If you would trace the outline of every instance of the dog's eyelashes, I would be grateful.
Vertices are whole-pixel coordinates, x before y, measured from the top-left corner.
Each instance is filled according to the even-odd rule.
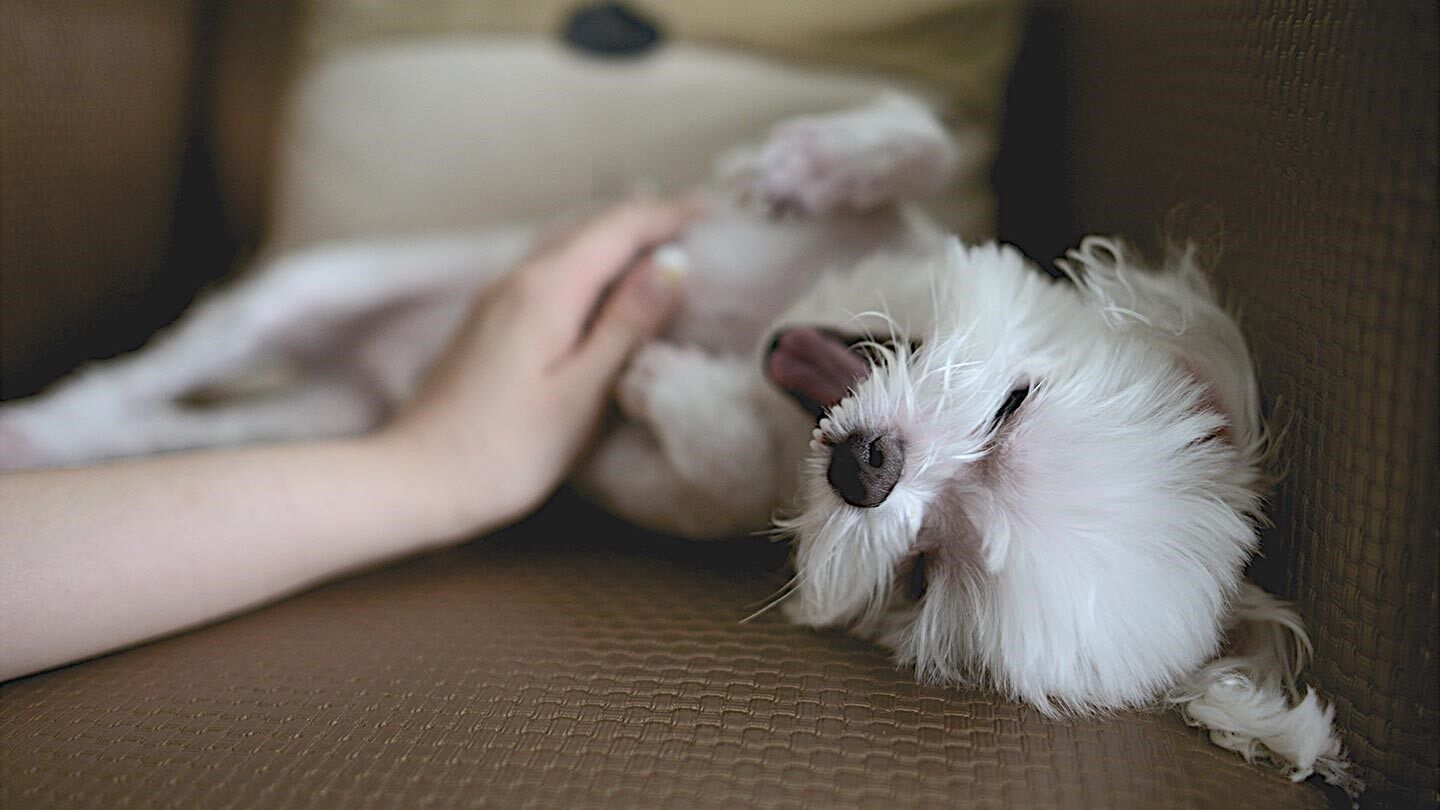
[[[1027,398],[1030,392],[1030,386],[1026,385],[1012,390],[992,419],[992,426],[998,425],[1006,420],[1020,408]]]

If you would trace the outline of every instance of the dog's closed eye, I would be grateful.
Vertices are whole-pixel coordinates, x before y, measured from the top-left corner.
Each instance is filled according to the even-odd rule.
[[[1028,397],[1031,389],[1028,384],[1011,391],[992,419],[992,427],[998,426],[1015,413],[1023,404]]]

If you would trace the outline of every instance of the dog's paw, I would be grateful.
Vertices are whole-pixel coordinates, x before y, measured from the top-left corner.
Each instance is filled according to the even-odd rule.
[[[623,415],[647,428],[657,440],[672,470],[685,481],[706,486],[726,487],[760,474],[756,467],[770,457],[769,434],[755,410],[751,386],[757,375],[748,362],[734,358],[718,358],[695,349],[657,342],[641,349],[634,357],[618,386],[617,397]]]
[[[689,370],[705,360],[705,355],[699,350],[667,343],[652,343],[643,347],[634,354],[618,385],[616,395],[621,412],[632,421],[649,424],[653,421],[664,397],[663,386],[685,385],[684,380],[691,375]]]
[[[796,118],[777,125],[765,142],[733,169],[742,197],[766,207],[773,215],[794,211],[812,215],[871,210],[890,203],[930,195],[949,181],[957,162],[956,146],[930,111],[919,102],[903,96],[887,96],[872,106],[830,115]]]

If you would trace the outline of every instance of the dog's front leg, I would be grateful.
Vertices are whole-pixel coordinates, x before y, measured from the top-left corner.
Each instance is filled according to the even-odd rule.
[[[727,172],[737,175],[745,195],[777,211],[800,211],[810,215],[868,211],[899,202],[924,199],[950,185],[969,156],[925,101],[892,91],[863,106],[826,115],[797,117],[778,124],[758,148],[733,160]]]
[[[741,359],[713,357],[698,350],[658,342],[641,349],[620,381],[618,395],[621,412],[630,421],[604,440],[582,472],[581,481],[602,503],[633,522],[654,529],[691,537],[718,537],[762,529],[767,525],[777,497],[777,459],[767,423],[760,410],[757,387],[762,384],[757,370]]]

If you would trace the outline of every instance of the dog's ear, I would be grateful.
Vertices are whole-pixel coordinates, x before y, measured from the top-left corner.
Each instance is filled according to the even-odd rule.
[[[1148,268],[1124,242],[1113,239],[1088,237],[1056,265],[1075,282],[1077,289],[1095,308],[1108,327],[1117,332],[1143,335],[1146,340],[1167,347],[1186,376],[1206,387],[1203,402],[1226,420],[1228,440],[1242,447],[1257,445],[1264,437],[1255,372],[1244,337],[1235,319],[1220,305],[1209,280],[1197,259],[1198,249],[1192,245],[1171,250],[1158,269]]]
[[[1232,409],[1224,400],[1218,387],[1196,363],[1186,356],[1177,356],[1177,365],[1185,376],[1201,387],[1203,391],[1200,402],[1202,408],[1217,414],[1224,420],[1222,426],[1206,439],[1216,439],[1234,444],[1235,440],[1236,417]]]

